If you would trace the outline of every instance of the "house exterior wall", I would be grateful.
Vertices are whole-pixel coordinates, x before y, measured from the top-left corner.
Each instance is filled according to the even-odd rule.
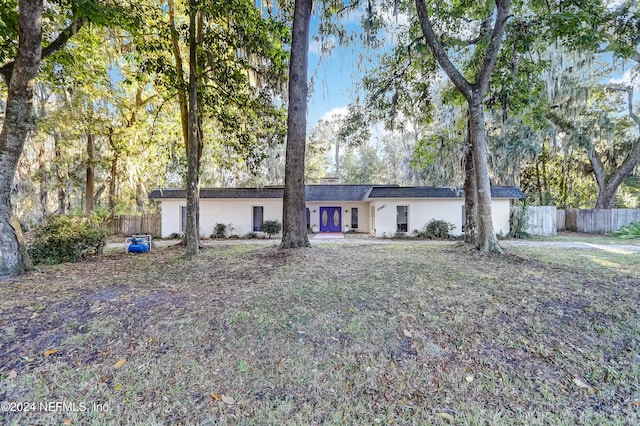
[[[186,199],[163,199],[161,202],[161,225],[162,237],[166,238],[173,234],[182,234],[181,223],[181,206],[186,206]]]
[[[242,236],[252,231],[253,206],[263,206],[263,220],[277,220],[282,222],[282,199],[200,199],[200,237],[208,237],[212,234],[217,223],[222,223],[228,226],[227,233]],[[162,200],[162,236],[167,237],[173,233],[182,233],[181,224],[181,207],[186,205],[186,199]],[[233,229],[229,230],[229,224]]]
[[[227,231],[228,235],[237,235],[242,236],[253,231],[253,206],[263,206],[263,221],[276,220],[282,223],[282,216],[283,204],[282,199],[200,199],[200,217],[201,235],[208,237],[214,230],[216,224],[221,223],[227,225]]]
[[[498,234],[507,235],[510,231],[510,213],[511,199],[492,199],[492,212],[494,227],[494,231]]]
[[[310,229],[320,229],[320,207],[340,207],[341,209],[343,232],[345,225],[349,225],[349,229],[351,229],[351,217],[353,208],[358,208],[358,227],[357,232],[370,233],[369,202],[356,202],[334,201],[327,201],[317,202],[313,202],[307,202],[306,204],[310,214]]]
[[[392,237],[397,231],[397,206],[408,206],[408,222],[407,231],[410,235],[415,230],[422,230],[431,219],[442,219],[455,225],[452,234],[461,236],[464,199],[460,198],[424,199],[377,199],[370,202],[308,202],[307,206],[310,210],[310,226],[320,229],[320,207],[341,207],[343,230],[345,224],[351,225],[351,208],[358,207],[358,232],[370,233],[378,237]],[[253,206],[263,206],[263,220],[277,220],[282,222],[282,199],[200,199],[200,233],[202,237],[209,237],[217,223],[233,226],[232,234],[243,236],[252,231]],[[162,237],[166,238],[173,233],[182,233],[181,224],[181,207],[186,206],[186,199],[163,199],[162,204]],[[492,206],[495,233],[509,234],[510,199],[493,199]]]
[[[414,230],[421,230],[433,219],[447,221],[456,227],[450,232],[454,235],[462,235],[463,212],[464,198],[446,198],[422,200],[418,199],[379,199],[371,202],[371,210],[374,218],[373,223],[374,229],[370,232],[377,237],[392,237],[397,231],[397,206],[408,206],[408,218],[407,233],[411,234]],[[495,233],[509,233],[509,211],[510,201],[506,199],[493,199],[492,204],[492,209]]]

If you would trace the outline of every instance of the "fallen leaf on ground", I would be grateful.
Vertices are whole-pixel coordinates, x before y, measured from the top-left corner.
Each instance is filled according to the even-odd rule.
[[[229,396],[223,395],[221,395],[221,398],[222,402],[228,405],[234,405],[235,403],[235,399]]]
[[[64,425],[73,425],[74,423],[72,419],[64,419],[63,422]]]
[[[467,376],[466,376],[465,380],[470,383],[474,380],[474,376],[473,375],[469,375]]]
[[[114,364],[113,368],[115,369],[119,369],[120,368],[126,363],[127,359],[126,358],[122,358],[115,364]]]
[[[6,378],[6,380],[10,380],[16,377],[17,377],[17,372],[15,370],[11,370],[8,374]]]
[[[210,394],[212,398],[212,399],[220,401],[222,396],[221,395],[221,394],[212,393]]]
[[[594,388],[591,386],[585,383],[579,379],[575,377],[573,381],[576,386],[583,389],[587,389],[593,391],[594,391]]]
[[[43,356],[45,357],[49,357],[49,356],[54,354],[58,352],[58,350],[56,349],[51,349],[44,351]]]
[[[403,331],[404,336],[408,338],[412,338],[412,333],[409,331],[405,329]]]
[[[441,412],[442,413],[438,413],[437,416],[446,420],[451,423],[455,422],[455,418],[451,415],[447,413]]]

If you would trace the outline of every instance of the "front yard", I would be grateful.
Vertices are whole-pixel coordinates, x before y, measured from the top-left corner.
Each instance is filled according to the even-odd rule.
[[[395,241],[384,244],[326,242],[309,249],[279,252],[269,244],[213,243],[196,261],[183,261],[181,248],[163,247],[144,255],[129,255],[117,250],[81,263],[50,267],[2,283],[0,313],[0,424],[357,424],[640,424],[640,254],[547,247],[510,247],[506,256],[481,256],[456,243]]]

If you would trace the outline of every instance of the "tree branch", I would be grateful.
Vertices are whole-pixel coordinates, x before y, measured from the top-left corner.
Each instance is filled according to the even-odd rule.
[[[52,55],[64,47],[70,38],[77,33],[88,20],[84,17],[79,18],[74,16],[70,25],[60,32],[56,38],[47,46],[42,49],[41,59],[44,59]],[[3,77],[7,85],[7,87],[12,76],[15,60],[0,67],[0,73]]]
[[[426,42],[431,49],[436,60],[441,67],[461,93],[470,101],[472,97],[472,86],[458,70],[451,61],[445,49],[435,35],[426,5],[425,0],[415,0],[417,12],[424,37]]]
[[[634,113],[633,108],[633,87],[627,87],[626,89],[628,97],[628,110],[630,118],[640,127],[640,118]]]
[[[334,13],[337,15],[339,15],[346,11],[351,10],[355,10],[360,4],[360,0],[356,0],[356,1],[347,5],[346,5],[339,10]]]
[[[604,165],[596,151],[594,146],[590,139],[585,136],[585,139],[587,143],[586,150],[599,188],[605,189],[606,185],[605,169]],[[566,120],[554,113],[548,113],[547,118],[556,126],[566,133],[574,132],[576,129],[572,122]]]
[[[609,90],[614,91],[626,92],[628,99],[628,114],[631,119],[636,123],[636,125],[640,126],[640,118],[634,113],[633,108],[633,86],[626,86],[623,84],[609,84],[605,87]]]
[[[484,54],[482,67],[475,84],[474,87],[480,94],[483,98],[488,88],[490,78],[497,60],[498,54],[507,22],[509,18],[510,0],[496,0],[497,13],[495,25],[492,33],[491,40],[487,49]]]
[[[487,18],[482,21],[480,28],[480,33],[476,37],[469,39],[461,39],[453,37],[447,37],[448,43],[444,43],[445,45],[454,46],[470,46],[475,45],[481,41],[484,37],[490,33],[491,27],[491,13]]]

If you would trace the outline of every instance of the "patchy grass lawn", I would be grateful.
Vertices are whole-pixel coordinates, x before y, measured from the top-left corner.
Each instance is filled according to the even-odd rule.
[[[481,256],[460,245],[402,241],[385,244],[324,243],[309,249],[279,252],[272,246],[244,244],[215,244],[194,261],[183,261],[181,248],[168,247],[141,256],[114,252],[84,262],[54,267],[1,283],[3,295],[0,305],[0,402],[4,403],[0,424],[419,424],[640,424],[640,287],[638,255],[620,254],[608,263],[590,261],[585,250],[566,251],[525,247],[512,248],[508,256]]]

